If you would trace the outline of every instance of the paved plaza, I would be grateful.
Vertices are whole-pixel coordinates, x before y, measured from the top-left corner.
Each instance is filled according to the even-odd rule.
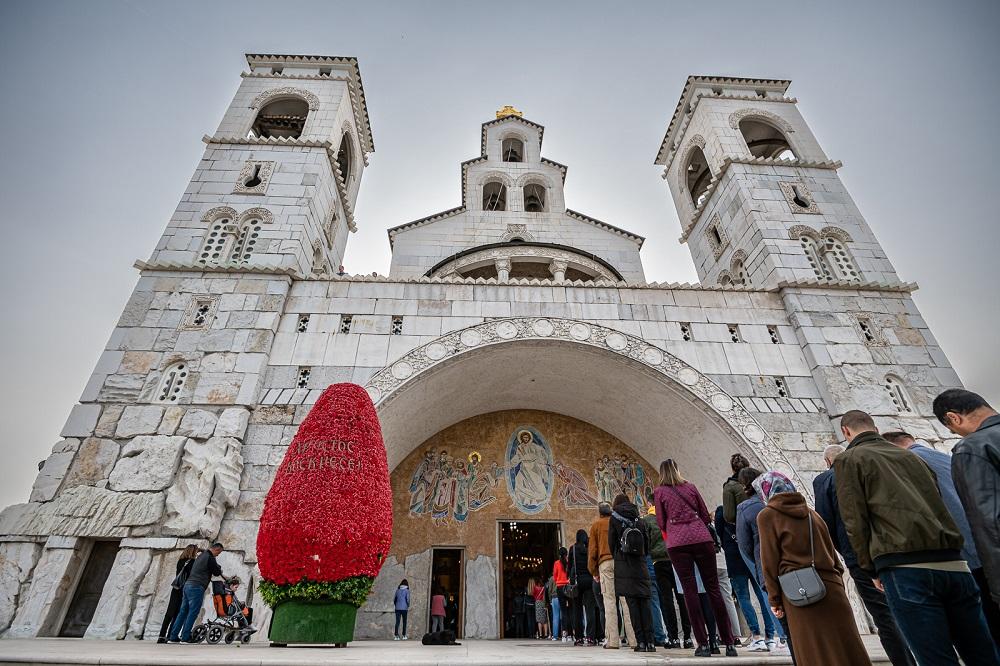
[[[741,666],[791,664],[791,658],[769,656],[745,652],[738,658],[713,657],[710,662],[692,657],[690,650],[659,651],[655,654],[636,654],[629,650],[605,650],[598,648],[579,648],[556,643],[528,641],[469,640],[456,647],[424,646],[418,642],[364,641],[353,643],[346,649],[315,647],[269,648],[264,642],[244,646],[208,645],[160,645],[150,641],[99,641],[53,638],[0,640],[0,666],[15,664],[43,664],[51,666],[92,665],[123,666],[213,664],[229,666],[302,666],[338,664],[356,664],[366,666],[435,666],[441,664],[469,664],[477,666],[546,665],[603,666],[663,664],[737,664]],[[875,664],[889,664],[875,636],[864,636]]]

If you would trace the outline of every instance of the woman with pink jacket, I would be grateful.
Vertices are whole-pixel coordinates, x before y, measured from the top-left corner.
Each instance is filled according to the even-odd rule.
[[[671,561],[683,588],[685,602],[698,645],[694,656],[708,657],[712,654],[703,613],[700,605],[695,572],[697,568],[711,604],[722,640],[726,646],[726,656],[738,656],[735,647],[735,640],[719,585],[716,564],[716,541],[709,529],[711,518],[704,500],[696,487],[681,476],[674,461],[669,458],[661,463],[659,484],[653,493],[658,525],[665,534],[666,544]]]

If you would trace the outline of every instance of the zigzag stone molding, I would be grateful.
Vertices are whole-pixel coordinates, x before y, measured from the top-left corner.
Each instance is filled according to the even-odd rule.
[[[377,408],[384,406],[401,387],[419,380],[423,373],[473,350],[517,341],[546,340],[565,342],[603,350],[640,364],[653,371],[666,383],[687,393],[693,402],[701,405],[704,412],[731,432],[737,445],[745,452],[758,459],[769,469],[777,469],[790,475],[802,492],[808,495],[808,485],[794,472],[794,468],[769,434],[741,404],[707,377],[677,357],[637,337],[589,322],[555,318],[507,318],[490,321],[454,331],[411,351],[373,375],[365,387]]]
[[[295,87],[288,86],[269,89],[258,94],[251,103],[250,108],[255,109],[259,108],[272,99],[279,97],[290,96],[299,97],[307,102],[310,111],[318,110],[320,102],[318,96],[307,90]]]
[[[518,244],[505,247],[482,250],[468,254],[447,264],[436,271],[434,275],[440,277],[454,274],[466,267],[484,261],[493,260],[532,257],[541,258],[572,263],[593,272],[597,279],[614,280],[614,276],[601,264],[584,256],[567,251],[549,248]]]

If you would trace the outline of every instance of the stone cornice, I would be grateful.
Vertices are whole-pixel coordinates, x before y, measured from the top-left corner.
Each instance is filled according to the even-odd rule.
[[[685,244],[704,213],[708,209],[713,195],[719,184],[727,173],[731,164],[785,167],[810,168],[837,170],[844,165],[839,161],[808,161],[796,159],[737,157],[726,157],[721,168],[718,173],[714,174],[704,194],[704,198],[701,205],[696,208],[688,223],[683,229],[679,241]],[[666,180],[667,174],[666,169],[662,177]]]
[[[392,246],[395,234],[401,231],[420,226],[437,220],[446,218],[466,211],[466,207],[463,205],[422,218],[387,229],[387,233],[390,241],[390,246]]]
[[[607,223],[574,210],[567,208],[565,211],[566,215],[574,219],[585,222],[630,239],[637,242],[638,246],[641,248],[645,240],[645,238],[626,230]]]
[[[809,279],[807,280],[780,281],[772,291],[782,291],[786,289],[830,289],[837,290],[870,291],[908,293],[916,291],[919,287],[915,282],[862,282],[842,280],[831,280]]]
[[[280,275],[300,279],[304,277],[291,268],[267,264],[239,264],[234,262],[223,264],[198,264],[167,261],[153,261],[137,260],[132,266],[138,270],[145,271],[210,273],[256,274],[261,275]]]
[[[666,164],[665,157],[673,147],[674,134],[679,128],[682,120],[689,115],[685,110],[691,103],[690,97],[693,92],[693,88],[701,84],[713,85],[734,83],[784,93],[790,84],[791,80],[771,79],[760,79],[737,77],[721,77],[689,76],[686,81],[658,152],[654,164]],[[757,101],[784,101],[766,98],[750,97]],[[731,98],[742,98],[742,96],[732,96]],[[717,98],[721,96],[712,96]]]

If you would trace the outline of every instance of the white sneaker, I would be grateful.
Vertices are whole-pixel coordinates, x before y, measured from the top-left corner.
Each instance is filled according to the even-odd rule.
[[[765,642],[766,647],[767,651],[773,651],[776,645],[776,641],[773,639],[767,639]]]
[[[789,649],[786,643],[777,642],[771,650],[771,655],[782,656],[788,656],[791,654]]]
[[[759,638],[752,641],[746,648],[749,652],[767,652],[771,651],[771,649],[765,640],[761,638]]]
[[[399,641],[400,639],[400,637],[398,636],[394,636],[394,641]]]
[[[404,641],[408,640],[408,636],[404,634],[402,637],[403,642]]]

